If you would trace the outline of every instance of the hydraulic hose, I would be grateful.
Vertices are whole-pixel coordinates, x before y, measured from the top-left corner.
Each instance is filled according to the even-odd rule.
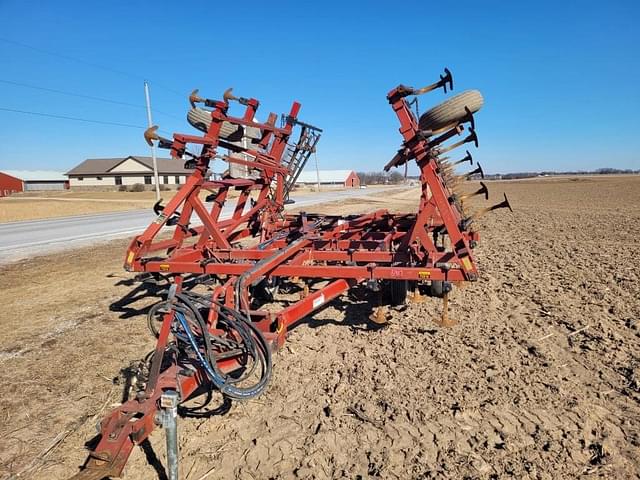
[[[178,321],[186,337],[179,334],[179,338],[185,338],[191,346],[199,362],[214,385],[224,395],[232,399],[243,400],[254,398],[264,391],[270,379],[272,371],[271,351],[261,331],[254,325],[246,321],[244,315],[230,308],[216,305],[219,310],[221,326],[224,326],[235,331],[241,339],[247,355],[253,359],[253,366],[239,378],[234,378],[223,374],[218,368],[215,356],[211,348],[212,342],[206,323],[195,305],[185,295],[177,294],[176,296],[184,306],[177,304],[173,306]],[[250,376],[259,363],[262,371],[260,380],[252,386],[239,388],[236,384]],[[196,322],[202,333],[204,348],[204,355],[185,315],[188,313],[193,314]]]

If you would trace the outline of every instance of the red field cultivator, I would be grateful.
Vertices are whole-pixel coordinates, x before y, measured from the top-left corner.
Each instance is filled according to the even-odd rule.
[[[158,342],[147,366],[137,373],[136,394],[101,421],[99,439],[82,470],[73,478],[94,479],[120,475],[134,446],[144,441],[158,424],[167,428],[169,478],[177,478],[177,451],[175,435],[175,407],[194,395],[218,389],[228,399],[251,399],[265,390],[272,374],[272,352],[281,347],[292,325],[357,285],[377,293],[371,320],[384,323],[386,304],[402,304],[409,296],[432,295],[444,298],[443,312],[437,323],[451,325],[447,315],[447,298],[454,284],[479,278],[472,250],[480,238],[471,225],[478,216],[496,208],[509,207],[508,200],[468,216],[462,204],[471,195],[488,195],[484,184],[475,192],[464,194],[457,191],[458,184],[474,175],[484,175],[480,166],[465,176],[454,175],[454,164],[473,161],[470,154],[457,162],[449,162],[441,155],[467,143],[477,143],[473,114],[483,105],[479,91],[467,91],[417,116],[406,99],[439,88],[452,89],[453,78],[447,69],[438,82],[419,90],[400,85],[386,95],[400,123],[401,148],[385,169],[415,161],[420,171],[421,194],[418,212],[395,214],[381,209],[368,214],[344,216],[305,213],[289,214],[283,210],[298,176],[320,139],[321,130],[298,119],[300,104],[294,102],[288,114],[279,117],[271,113],[263,124],[255,120],[259,102],[252,98],[237,98],[228,90],[220,101],[202,98],[194,91],[187,120],[203,134],[196,135],[174,134],[172,139],[158,137],[155,127],[145,132],[145,139],[171,151],[172,157],[185,160],[194,171],[167,205],[156,204],[157,219],[130,243],[125,259],[125,270],[140,272],[148,279],[168,281],[168,296],[150,310],[150,324]],[[216,159],[230,163],[228,172],[219,179],[211,179],[209,165]],[[241,116],[233,117],[229,112],[232,101],[245,108]],[[202,146],[199,155],[188,151],[195,145]],[[278,299],[285,292],[288,302]]]

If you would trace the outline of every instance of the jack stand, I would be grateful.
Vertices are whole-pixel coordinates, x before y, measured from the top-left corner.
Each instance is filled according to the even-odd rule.
[[[169,480],[178,480],[178,465],[179,459],[177,429],[177,408],[179,401],[179,396],[177,392],[173,390],[168,390],[162,394],[160,401],[160,405],[162,409],[161,414],[161,421],[166,433],[166,449],[168,477]]]
[[[448,314],[448,298],[449,292],[445,292],[442,297],[443,303],[443,308],[441,318],[440,320],[433,320],[436,324],[442,327],[448,328],[457,325],[457,320],[449,319]]]

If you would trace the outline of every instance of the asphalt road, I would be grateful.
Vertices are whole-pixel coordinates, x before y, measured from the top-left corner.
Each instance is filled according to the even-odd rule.
[[[92,215],[86,215],[29,221],[4,223],[0,225],[0,263],[5,263],[33,256],[46,254],[101,242],[108,240],[130,236],[141,233],[155,217],[151,209],[145,209]],[[321,192],[298,197],[292,196],[296,203],[288,207],[295,210],[305,206],[334,201],[350,197],[360,197],[377,194],[382,191],[397,187],[366,189],[344,190]],[[228,218],[232,213],[233,204],[223,209],[222,218]]]

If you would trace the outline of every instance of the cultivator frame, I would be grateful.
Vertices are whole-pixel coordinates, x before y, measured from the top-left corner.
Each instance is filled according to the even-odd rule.
[[[190,101],[210,108],[211,121],[203,135],[174,134],[172,140],[157,136],[155,127],[144,133],[148,142],[158,141],[160,147],[170,149],[173,158],[186,159],[195,170],[167,205],[156,204],[157,219],[131,242],[126,254],[124,269],[170,280],[170,288],[156,346],[146,379],[135,397],[118,407],[100,424],[100,441],[75,479],[94,479],[120,475],[134,446],[144,441],[156,426],[163,393],[175,389],[183,402],[197,391],[216,389],[233,398],[245,398],[243,389],[232,390],[229,373],[247,369],[248,342],[254,342],[264,372],[270,367],[270,352],[280,347],[294,324],[359,283],[377,292],[389,286],[402,297],[410,290],[418,291],[437,284],[445,300],[453,283],[477,280],[478,272],[472,250],[480,236],[470,228],[474,217],[467,216],[452,182],[458,182],[439,155],[451,147],[443,147],[445,141],[463,132],[468,122],[470,134],[455,146],[477,141],[472,114],[441,132],[422,131],[406,97],[453,85],[449,70],[436,84],[417,90],[400,85],[386,95],[401,124],[402,147],[386,169],[414,160],[420,170],[421,196],[418,212],[394,214],[384,210],[353,216],[285,213],[284,206],[293,182],[320,138],[321,130],[298,120],[300,105],[296,101],[277,127],[278,116],[271,113],[263,124],[254,120],[260,103],[255,98],[235,98],[228,89],[222,100],[202,99],[193,91]],[[286,284],[298,290],[299,300],[276,312],[266,310],[257,292],[270,292]],[[249,178],[209,179],[209,163],[216,158],[243,165],[259,175]],[[224,125],[258,129],[262,134],[256,147],[239,146],[220,135]],[[185,286],[193,280],[213,282],[209,296],[194,293]],[[246,324],[244,344],[240,340],[240,328],[223,327],[233,318]],[[219,347],[221,338],[233,342],[237,349],[218,350],[206,358],[209,349]],[[223,206],[232,201],[231,190],[239,192],[228,218],[222,219]],[[246,108],[239,118],[229,115],[230,102],[237,102]],[[188,153],[188,144],[203,145],[200,155]],[[169,238],[159,235],[165,226],[176,226]],[[262,392],[264,386],[247,392],[246,399]],[[384,306],[379,306],[373,319],[381,319]],[[219,155],[219,148],[241,155]],[[289,142],[295,130],[299,130],[297,142]],[[199,321],[194,310],[205,312]],[[200,197],[204,191],[209,193],[204,203]],[[263,340],[268,353],[258,348]],[[446,303],[442,323],[447,324]]]

